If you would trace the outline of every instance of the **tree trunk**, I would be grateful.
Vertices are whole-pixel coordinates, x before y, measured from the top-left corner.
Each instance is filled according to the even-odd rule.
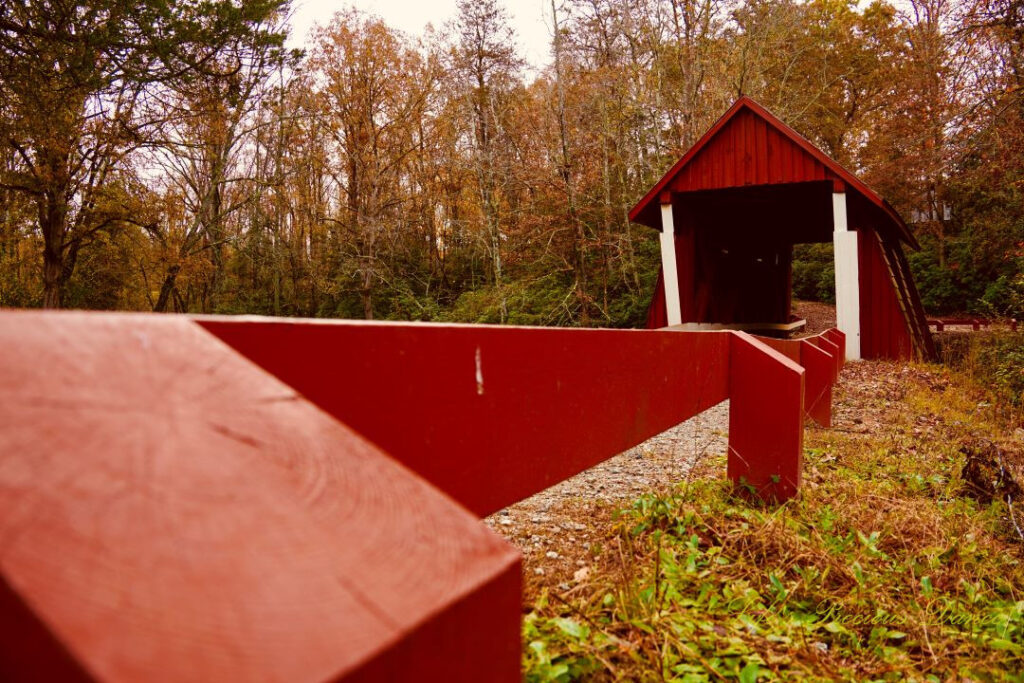
[[[59,254],[54,254],[50,247],[45,247],[44,252],[43,282],[44,286],[43,307],[49,309],[57,309],[62,307],[62,290],[61,275],[63,267]]]
[[[586,228],[577,211],[572,173],[566,115],[566,104],[562,70],[561,49],[561,35],[556,2],[551,0],[554,35],[553,43],[556,83],[559,131],[562,156],[560,166],[560,173],[565,187],[568,215],[574,226],[575,237],[574,252],[575,287],[577,299],[580,307],[579,321],[582,326],[589,325],[589,301],[587,293],[586,251]]]
[[[360,290],[360,295],[362,300],[364,311],[364,319],[369,320],[373,320],[372,291],[372,273],[368,268],[362,272],[362,286]]]
[[[156,303],[153,308],[153,312],[166,312],[168,304],[173,293],[177,274],[179,273],[181,265],[174,265],[169,268],[162,285],[161,290]]]
[[[43,258],[44,256],[43,279],[44,290],[43,307],[51,309],[61,308],[63,301],[63,286],[65,277],[64,238],[66,231],[67,211],[55,194],[47,192],[38,202],[40,228],[44,239]]]

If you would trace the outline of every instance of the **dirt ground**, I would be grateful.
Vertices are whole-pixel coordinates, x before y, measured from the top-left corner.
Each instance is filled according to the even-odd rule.
[[[801,334],[816,334],[836,326],[836,315],[834,305],[817,302],[810,302],[794,300],[792,304],[792,313],[806,320],[807,324]]]

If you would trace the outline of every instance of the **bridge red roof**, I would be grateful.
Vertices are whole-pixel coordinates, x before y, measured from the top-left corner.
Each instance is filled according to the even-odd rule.
[[[861,180],[751,98],[743,95],[730,108],[672,167],[662,178],[630,211],[629,216],[632,221],[657,229],[661,229],[659,207],[663,193],[829,180],[862,196],[878,211],[882,224],[891,230],[892,234],[915,248],[920,247],[906,224],[894,208]]]

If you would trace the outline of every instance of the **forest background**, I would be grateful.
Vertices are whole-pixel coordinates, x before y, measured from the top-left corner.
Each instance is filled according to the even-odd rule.
[[[303,52],[286,49],[287,0],[152,0],[141,7],[123,0],[11,0],[0,7],[0,305],[590,326],[642,325],[659,265],[655,232],[628,222],[628,209],[741,93],[752,96],[887,198],[911,224],[924,248],[910,258],[926,307],[933,313],[967,312],[1020,317],[1024,309],[1024,8],[1022,0],[919,0],[861,3],[832,0],[552,0],[550,62],[529,69],[515,46],[507,14],[497,0],[460,0],[457,19],[416,39],[354,9],[327,18]],[[803,245],[795,248],[794,294],[801,299],[832,298],[831,245]]]

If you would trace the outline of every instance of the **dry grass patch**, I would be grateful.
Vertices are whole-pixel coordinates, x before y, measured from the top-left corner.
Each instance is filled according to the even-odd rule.
[[[588,570],[583,577],[530,580],[530,607],[524,627],[526,673],[529,680],[852,680],[1024,680],[1024,549],[1002,500],[974,497],[962,476],[966,444],[991,443],[1011,460],[1019,450],[1008,437],[1012,426],[998,418],[989,394],[960,375],[932,367],[863,363],[849,366],[837,399],[846,417],[835,430],[808,430],[805,464],[807,480],[800,498],[778,507],[754,507],[736,497],[720,477],[725,462],[715,457],[701,464],[709,474],[665,494],[645,496],[601,524],[604,513],[592,512],[596,539],[582,557]]]

